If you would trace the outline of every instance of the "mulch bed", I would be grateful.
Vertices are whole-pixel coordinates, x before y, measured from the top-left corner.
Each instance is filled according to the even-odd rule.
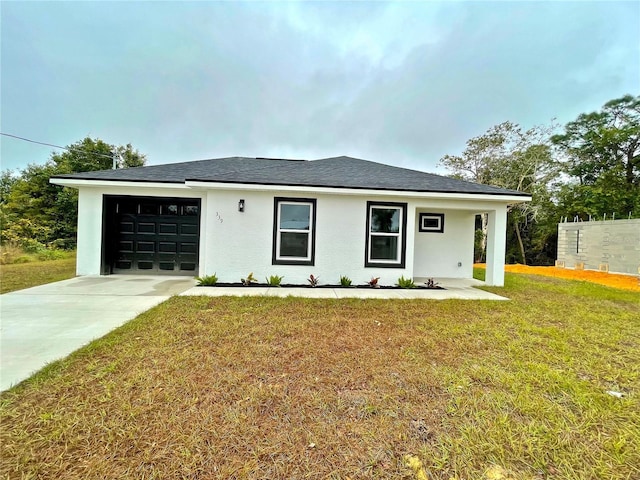
[[[211,287],[244,287],[248,288],[255,287],[286,288],[307,288],[330,289],[371,289],[398,290],[404,288],[397,286],[382,285],[378,287],[372,287],[366,284],[346,286],[338,285],[325,284],[312,287],[310,285],[298,284],[282,284],[279,286],[272,286],[267,284],[253,283],[249,285],[244,285],[240,282],[234,283],[227,283],[219,282]],[[444,290],[446,289],[440,286],[428,287],[425,285],[417,285],[411,289],[428,290]]]

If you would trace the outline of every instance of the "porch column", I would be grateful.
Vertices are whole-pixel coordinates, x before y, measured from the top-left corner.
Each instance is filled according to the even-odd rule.
[[[500,286],[504,286],[504,268],[506,248],[506,222],[507,216],[506,205],[505,205],[488,212],[488,225],[486,250],[486,276],[485,281],[487,285]]]

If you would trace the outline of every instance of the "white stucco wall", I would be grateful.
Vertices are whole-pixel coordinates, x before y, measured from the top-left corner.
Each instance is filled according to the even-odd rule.
[[[413,243],[412,227],[408,228],[406,268],[364,268],[367,201],[372,198],[361,196],[308,195],[281,191],[261,192],[208,191],[207,200],[210,216],[205,237],[210,250],[205,263],[201,264],[203,274],[216,273],[221,282],[236,282],[252,271],[259,281],[270,275],[284,275],[284,283],[305,283],[310,274],[320,277],[321,283],[338,283],[340,275],[347,275],[356,283],[364,283],[374,276],[379,276],[383,284],[393,284],[399,276],[411,272]],[[274,197],[301,198],[316,198],[316,236],[315,265],[272,265]],[[238,200],[245,199],[245,212],[238,212]],[[413,214],[409,213],[410,223]]]
[[[102,193],[94,189],[80,189],[79,193],[78,208],[77,260],[76,263],[76,271],[77,275],[96,275],[100,274],[102,231],[102,222],[103,216],[102,212],[103,200]]]
[[[470,278],[473,274],[473,247],[475,224],[475,213],[466,211],[438,209],[434,208],[429,209],[418,208],[415,215],[415,227],[413,231],[415,236],[415,255],[413,273],[413,277],[429,277]],[[443,233],[429,232],[419,232],[418,217],[420,212],[427,213],[444,213],[444,229]]]
[[[348,275],[356,285],[366,282],[373,276],[381,277],[381,284],[393,285],[402,274],[406,277],[447,277],[472,278],[474,215],[483,211],[505,210],[505,203],[491,199],[465,199],[419,198],[414,192],[402,197],[381,192],[362,193],[311,192],[284,190],[272,190],[262,187],[251,190],[239,190],[230,185],[214,188],[199,186],[192,188],[180,184],[170,189],[141,184],[134,186],[81,186],[79,198],[79,224],[77,274],[82,275],[97,275],[101,273],[103,204],[103,195],[123,195],[201,198],[199,275],[216,273],[221,282],[237,282],[251,271],[261,283],[268,275],[283,275],[285,283],[305,283],[310,274],[320,277],[321,283],[338,283],[340,275]],[[272,265],[274,197],[303,198],[316,198],[315,265]],[[407,228],[405,268],[365,267],[367,201],[407,203]],[[444,234],[418,232],[417,222],[419,212],[445,213]],[[245,200],[245,212],[237,211],[240,198]],[[505,258],[502,250],[502,259],[496,258],[496,269]]]

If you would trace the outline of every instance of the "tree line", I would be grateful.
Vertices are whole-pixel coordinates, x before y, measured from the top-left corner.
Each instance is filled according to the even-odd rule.
[[[87,138],[67,146],[63,152],[53,152],[45,165],[31,164],[17,173],[5,169],[0,176],[0,240],[3,245],[10,244],[17,246],[28,252],[36,252],[46,248],[71,249],[75,248],[77,227],[77,190],[52,184],[48,181],[52,176],[57,175],[89,171],[142,166],[146,164],[146,156],[140,153],[129,144],[122,146],[111,145],[99,139]]]
[[[446,155],[439,161],[454,177],[515,190],[532,194],[532,202],[513,205],[508,214],[506,262],[549,266],[555,261],[557,245],[557,225],[564,216],[573,220],[582,220],[610,218],[640,218],[640,96],[627,95],[607,102],[599,111],[581,114],[563,127],[556,124],[536,126],[526,130],[513,122],[505,122],[492,127],[482,135],[468,140],[462,155]],[[476,261],[484,261],[486,232],[486,216],[481,216],[476,233]]]
[[[508,121],[492,127],[485,133],[467,141],[462,155],[446,155],[440,161],[452,177],[511,189],[532,194],[532,201],[513,205],[508,214],[506,262],[545,265],[552,264],[556,256],[557,224],[563,217],[584,220],[614,216],[640,218],[640,96],[627,95],[607,102],[598,112],[582,114],[562,127],[554,123],[525,129]],[[44,165],[31,164],[19,172],[3,171],[0,177],[0,242],[14,244],[28,250],[47,248],[74,249],[77,229],[77,190],[50,184],[49,179],[53,175],[145,165],[147,157],[130,146],[115,146],[98,139],[87,138],[68,146],[63,153],[53,153]],[[478,219],[476,235],[476,261],[484,261],[486,232],[486,215]]]

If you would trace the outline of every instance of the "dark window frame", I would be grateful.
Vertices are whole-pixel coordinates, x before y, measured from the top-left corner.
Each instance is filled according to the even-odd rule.
[[[365,267],[386,268],[405,268],[406,261],[407,217],[408,203],[368,201],[366,211],[365,251]],[[369,259],[369,250],[371,233],[371,214],[372,208],[399,208],[401,212],[401,223],[398,236],[400,243],[400,257],[399,261],[393,262],[384,262]]]
[[[445,213],[419,213],[419,232],[444,233],[444,221]],[[439,218],[439,228],[432,228],[424,227],[424,218]]]
[[[272,244],[272,265],[294,265],[315,266],[316,229],[316,222],[317,200],[313,198],[285,197],[274,197],[273,233]],[[280,234],[279,221],[279,215],[280,211],[279,206],[282,203],[290,203],[311,204],[311,213],[309,239],[310,243],[310,259],[278,258],[278,235]]]

